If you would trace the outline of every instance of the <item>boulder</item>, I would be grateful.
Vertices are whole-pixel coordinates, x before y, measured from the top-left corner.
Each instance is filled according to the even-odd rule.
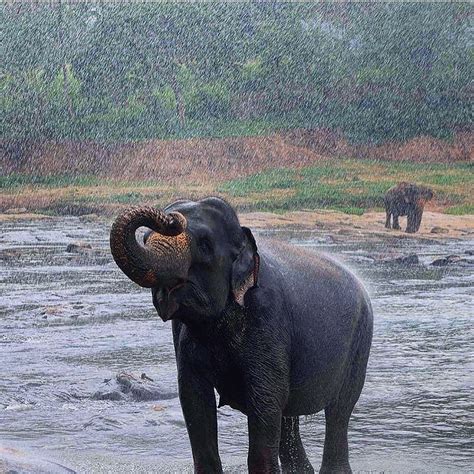
[[[430,231],[430,233],[437,234],[444,234],[449,233],[449,230],[445,228],[437,226],[434,226]]]

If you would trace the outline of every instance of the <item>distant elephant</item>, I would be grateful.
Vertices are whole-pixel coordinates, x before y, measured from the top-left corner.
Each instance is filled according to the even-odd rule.
[[[393,216],[393,229],[401,229],[398,220],[399,216],[407,216],[407,222],[406,233],[412,233],[417,232],[420,226],[424,207],[427,201],[433,199],[433,192],[430,188],[420,185],[404,182],[402,182],[397,185],[389,189],[385,195],[384,200],[384,204],[386,212],[386,222],[385,227],[391,229],[390,217]]]
[[[247,415],[249,438],[248,467],[251,473],[280,473],[279,458],[284,472],[299,473],[314,472],[305,452],[299,433],[299,417],[325,410],[326,430],[321,472],[351,472],[348,457],[348,425],[350,416],[363,388],[372,335],[373,318],[370,300],[360,281],[345,268],[328,257],[277,241],[259,239],[259,246],[249,228],[241,227],[233,208],[222,199],[210,197],[197,202],[177,201],[163,211],[148,207],[133,208],[122,213],[112,226],[110,240],[112,255],[123,272],[138,285],[151,289],[153,303],[162,321],[172,320],[173,337],[178,369],[179,396],[192,448],[195,473],[221,473],[222,467],[218,451],[215,388],[220,396],[219,406],[229,405]],[[143,245],[136,240],[135,232],[140,225],[153,229],[145,236]]]

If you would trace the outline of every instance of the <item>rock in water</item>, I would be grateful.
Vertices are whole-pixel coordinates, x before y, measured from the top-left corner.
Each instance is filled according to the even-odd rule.
[[[420,263],[419,260],[418,256],[415,254],[411,254],[407,256],[401,256],[393,258],[390,258],[382,260],[382,263],[388,264],[403,265],[416,265]]]
[[[439,259],[436,260],[431,263],[432,266],[442,267],[454,264],[463,264],[470,265],[474,264],[474,261],[470,259],[460,257],[459,255],[449,255],[449,256]]]
[[[79,216],[79,221],[84,223],[95,222],[99,220],[99,216],[97,214],[93,213],[89,214],[86,214]]]
[[[115,386],[107,391],[97,391],[91,396],[95,400],[109,400],[116,401],[120,400],[143,401],[163,400],[177,398],[178,394],[165,389],[148,377],[144,378],[138,378],[130,374],[124,373],[119,373],[115,379]]]
[[[92,248],[91,244],[87,243],[88,242],[76,241],[78,242],[74,242],[67,245],[66,252],[71,253],[88,253]]]
[[[124,399],[124,398],[123,394],[118,391],[103,392],[97,391],[92,395],[92,399],[95,400],[102,400],[119,401]]]

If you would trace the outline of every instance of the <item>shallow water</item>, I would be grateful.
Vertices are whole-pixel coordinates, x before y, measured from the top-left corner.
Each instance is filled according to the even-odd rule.
[[[82,222],[76,218],[56,218],[52,220],[1,224],[0,384],[0,445],[17,446],[59,461],[81,472],[191,472],[190,449],[178,399],[144,402],[91,400],[91,394],[108,386],[106,381],[122,371],[137,374],[145,372],[168,391],[176,391],[176,372],[170,325],[162,322],[155,313],[148,290],[139,289],[118,270],[108,252],[108,227],[100,223]],[[354,470],[404,472],[457,472],[473,470],[473,349],[474,265],[434,268],[427,265],[436,258],[473,249],[474,241],[434,243],[403,239],[391,241],[389,247],[362,241],[335,242],[318,232],[273,232],[275,236],[316,251],[330,252],[349,266],[365,281],[372,298],[375,316],[374,339],[366,384],[350,425],[351,462]],[[245,416],[227,407],[219,409],[219,436],[221,456],[228,472],[245,471],[247,440]],[[309,456],[316,468],[320,465],[324,433],[323,414],[302,418],[302,436]],[[389,252],[418,253],[423,264],[404,267],[373,262],[368,256]],[[66,253],[67,244],[76,240],[88,241],[94,249],[86,255]]]

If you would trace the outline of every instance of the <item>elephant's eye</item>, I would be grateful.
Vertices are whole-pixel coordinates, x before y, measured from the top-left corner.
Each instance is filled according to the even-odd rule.
[[[211,241],[208,237],[201,237],[199,240],[198,244],[199,248],[204,254],[208,255],[213,253],[213,245]]]

